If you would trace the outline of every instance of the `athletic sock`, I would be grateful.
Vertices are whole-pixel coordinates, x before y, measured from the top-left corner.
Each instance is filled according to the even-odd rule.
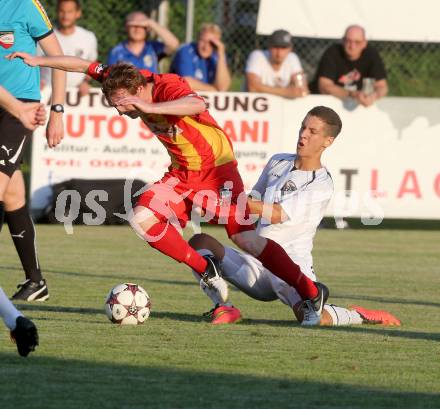
[[[175,227],[168,223],[163,222],[159,222],[146,231],[146,241],[154,248],[177,261],[184,263],[200,274],[204,272],[207,266],[207,261],[185,241]]]
[[[19,316],[23,316],[15,307],[12,303],[8,298],[0,286],[0,315],[8,328],[11,330],[14,330],[16,326],[16,320]]]
[[[324,308],[330,315],[333,321],[332,325],[337,326],[342,326],[354,324],[363,324],[363,319],[357,311],[351,310],[331,304],[324,304]]]
[[[288,284],[296,289],[300,296],[304,299],[313,299],[319,294],[316,286],[312,280],[302,273],[300,267],[292,261],[292,260],[281,246],[272,240],[266,238],[267,244],[261,253],[257,258],[265,267],[275,275],[283,280]]]
[[[5,212],[5,220],[8,224],[11,236],[22,264],[27,279],[35,282],[39,282],[42,280],[42,276],[37,255],[36,242],[36,235],[34,225],[26,205],[21,208],[10,212]]]
[[[3,224],[4,218],[4,202],[2,201],[0,201],[0,232],[1,232]]]

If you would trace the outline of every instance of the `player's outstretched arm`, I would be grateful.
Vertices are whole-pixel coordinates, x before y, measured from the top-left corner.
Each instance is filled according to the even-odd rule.
[[[71,72],[79,72],[86,73],[89,66],[92,62],[87,60],[76,57],[70,56],[36,56],[32,55],[22,52],[15,52],[8,55],[4,57],[10,60],[17,58],[22,58],[25,63],[33,67],[37,66],[53,68]]]
[[[267,220],[272,224],[276,224],[281,223],[289,219],[288,215],[285,213],[280,204],[276,203],[270,204],[254,198],[248,197],[247,201],[251,214],[256,215],[260,218],[261,217]]]
[[[149,114],[171,115],[180,116],[190,116],[199,114],[206,110],[206,104],[201,98],[190,96],[186,96],[175,100],[155,103],[149,103],[140,98],[135,95],[129,95],[131,96],[124,97],[114,102],[114,106],[133,105],[138,111]]]

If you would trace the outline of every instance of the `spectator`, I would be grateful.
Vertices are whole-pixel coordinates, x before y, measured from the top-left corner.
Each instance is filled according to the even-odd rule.
[[[341,44],[333,44],[326,50],[321,59],[314,82],[318,92],[322,94],[329,94],[341,99],[353,98],[360,104],[364,106],[370,106],[378,99],[384,97],[388,91],[385,68],[382,59],[376,50],[368,45],[364,28],[357,25],[351,25],[346,30]],[[367,85],[363,80],[370,77],[370,84]],[[363,81],[366,86],[363,87]]]
[[[58,26],[54,31],[65,55],[70,55],[91,60],[97,60],[97,40],[94,33],[81,27],[76,25],[77,20],[81,18],[82,13],[80,0],[57,0],[57,20]],[[89,94],[90,85],[90,78],[82,73],[67,73],[66,84],[69,87],[77,87],[81,96]],[[51,69],[45,68],[41,68],[41,87],[51,83]]]
[[[147,17],[147,15],[140,11],[136,11],[127,15],[126,22],[127,40],[120,43],[110,50],[108,57],[108,64],[114,64],[122,61],[131,63],[139,69],[147,69],[155,73],[159,71],[158,63],[160,59],[171,54],[177,49],[179,42],[177,38],[166,28],[161,26],[155,21]],[[163,42],[147,39],[152,30]]]
[[[200,91],[227,91],[231,83],[231,79],[227,64],[224,44],[221,40],[222,32],[218,25],[210,23],[204,23],[200,29],[197,42],[193,42],[182,46],[177,52],[173,60],[170,71],[179,75],[185,78],[192,89]]]
[[[246,65],[246,90],[252,92],[264,92],[288,98],[293,98],[305,96],[309,93],[307,84],[300,60],[297,55],[293,52],[292,38],[289,32],[282,30],[275,30],[268,39],[268,50],[254,50],[249,56]]]

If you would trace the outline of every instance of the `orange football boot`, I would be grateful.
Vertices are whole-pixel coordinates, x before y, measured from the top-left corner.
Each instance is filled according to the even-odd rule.
[[[371,310],[358,306],[352,306],[349,308],[358,312],[366,323],[387,325],[388,326],[400,326],[401,324],[400,320],[398,319],[390,313],[386,311],[382,310]]]
[[[211,323],[216,325],[217,324],[229,324],[237,322],[241,319],[241,314],[240,310],[232,306],[220,306],[215,308],[212,314],[212,318]]]

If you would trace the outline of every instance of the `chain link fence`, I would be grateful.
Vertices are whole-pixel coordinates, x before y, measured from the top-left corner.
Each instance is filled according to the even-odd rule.
[[[243,79],[244,69],[247,56],[254,48],[265,48],[265,37],[256,35],[256,24],[259,0],[194,0],[195,6],[193,31],[195,36],[202,22],[216,22],[224,31],[223,39],[226,44],[229,64],[234,78],[232,90],[240,90]],[[440,61],[440,43],[371,42],[379,51],[386,65],[391,95],[400,96],[440,97],[440,71],[437,67]],[[94,31],[98,39],[100,59],[104,61],[110,48],[125,38],[124,23],[125,15],[134,10],[142,10],[157,18],[160,0],[127,0],[123,2],[114,0],[83,0],[83,17],[78,23],[88,29]],[[299,56],[309,79],[313,78],[320,58],[325,49],[336,40],[296,38],[294,42],[295,51]],[[186,0],[168,0],[167,25],[183,44],[185,40],[186,28]],[[44,4],[52,21],[56,21],[55,0],[45,0]],[[345,28],[341,26],[341,37]]]

